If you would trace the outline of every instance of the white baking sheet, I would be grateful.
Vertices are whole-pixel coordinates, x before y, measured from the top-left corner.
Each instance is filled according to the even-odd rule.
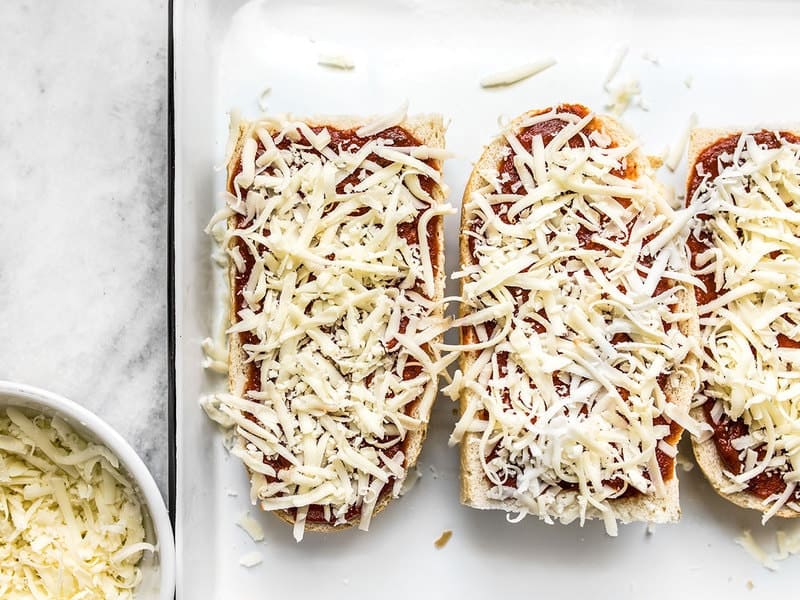
[[[175,75],[175,286],[176,320],[178,598],[187,599],[283,597],[360,597],[405,598],[413,595],[470,598],[533,596],[558,591],[562,596],[670,598],[720,593],[731,599],[793,592],[800,556],[784,561],[777,572],[766,571],[733,541],[747,527],[769,548],[776,530],[800,527],[777,519],[762,529],[758,516],[717,499],[697,471],[680,472],[683,521],[648,533],[644,524],[622,526],[618,539],[606,538],[601,525],[548,526],[532,518],[512,526],[502,513],[473,511],[458,504],[457,451],[445,444],[454,420],[451,403],[442,398],[435,409],[416,487],[376,519],[369,534],[352,530],[326,536],[310,534],[298,545],[285,524],[250,507],[245,471],[223,448],[220,435],[198,407],[197,398],[222,383],[202,370],[199,343],[214,327],[215,302],[210,240],[201,232],[223,190],[223,176],[212,168],[223,161],[228,111],[234,107],[251,116],[258,112],[258,96],[269,85],[268,110],[304,114],[367,114],[391,111],[407,98],[413,112],[440,112],[452,119],[446,142],[457,156],[444,167],[452,204],[458,207],[470,165],[497,128],[497,118],[563,102],[581,102],[602,111],[607,98],[602,86],[619,47],[630,48],[614,83],[638,79],[647,111],[633,106],[624,115],[650,153],[659,154],[678,139],[694,111],[703,126],[798,123],[800,84],[796,65],[800,16],[794,2],[538,2],[518,0],[357,2],[176,0],[174,9]],[[486,74],[551,56],[559,64],[532,79],[506,89],[483,91],[477,83]],[[266,540],[256,544],[234,523],[247,510],[265,527]],[[346,54],[357,65],[349,72],[317,66],[319,54]],[[447,220],[447,264],[451,272],[457,260],[457,216]],[[239,566],[240,556],[255,550],[263,556],[263,563],[250,569]],[[674,174],[662,169],[661,179],[681,189],[686,166]],[[454,535],[442,550],[433,543],[446,528]]]

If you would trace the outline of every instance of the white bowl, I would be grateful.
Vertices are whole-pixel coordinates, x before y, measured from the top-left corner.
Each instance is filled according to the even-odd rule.
[[[128,443],[107,423],[85,408],[61,396],[38,388],[0,380],[0,408],[13,406],[48,415],[56,415],[62,418],[86,439],[105,445],[118,457],[121,466],[130,478],[139,492],[144,510],[144,521],[147,541],[158,545],[156,554],[146,552],[140,564],[144,580],[136,587],[135,600],[173,600],[175,591],[175,551],[173,533],[168,513],[155,481],[146,466]]]

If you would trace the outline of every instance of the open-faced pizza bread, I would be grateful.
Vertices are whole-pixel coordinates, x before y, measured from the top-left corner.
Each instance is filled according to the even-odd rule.
[[[331,531],[354,524],[366,530],[372,517],[397,496],[408,471],[417,461],[441,372],[446,366],[435,347],[447,324],[442,314],[444,266],[442,218],[449,211],[440,172],[444,155],[444,128],[440,116],[409,118],[403,113],[379,119],[266,117],[233,125],[228,177],[227,230],[224,243],[229,259],[231,329],[229,372],[230,393],[219,395],[220,409],[232,419],[238,439],[232,453],[241,458],[249,471],[252,501],[295,525],[295,536],[301,539],[304,530]]]
[[[679,235],[684,226],[635,139],[612,118],[596,115],[582,105],[564,105],[525,113],[510,122],[477,161],[464,193],[461,228],[462,362],[450,392],[460,398],[461,416],[451,441],[461,443],[462,501],[471,507],[537,515],[548,522],[602,518],[609,533],[615,534],[617,521],[670,522],[680,517],[675,457],[683,428],[692,424],[688,411],[697,376],[697,322],[686,252]]]
[[[693,438],[696,460],[717,492],[737,505],[762,511],[765,520],[774,515],[787,518],[800,516],[800,318],[800,135],[794,132],[765,130],[749,132],[725,130],[695,129],[690,137],[687,205],[695,214],[688,239],[693,273],[700,281],[696,293],[704,351],[701,384],[693,409],[694,417],[709,424],[714,434]]]

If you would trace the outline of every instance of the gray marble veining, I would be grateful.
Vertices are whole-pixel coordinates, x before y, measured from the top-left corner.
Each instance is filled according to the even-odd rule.
[[[0,2],[0,249],[0,377],[47,388],[83,404],[111,423],[137,449],[167,496],[167,268],[166,263],[167,5],[157,0],[26,2]]]

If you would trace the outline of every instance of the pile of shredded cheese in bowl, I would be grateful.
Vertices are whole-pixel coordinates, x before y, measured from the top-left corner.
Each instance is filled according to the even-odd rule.
[[[145,542],[142,509],[133,486],[120,470],[118,460],[106,447],[83,440],[63,419],[40,414],[33,416],[17,408],[0,409],[0,598],[8,600],[25,599],[116,600],[133,598],[135,589],[142,577],[138,564],[145,551],[155,551],[154,545]]]

